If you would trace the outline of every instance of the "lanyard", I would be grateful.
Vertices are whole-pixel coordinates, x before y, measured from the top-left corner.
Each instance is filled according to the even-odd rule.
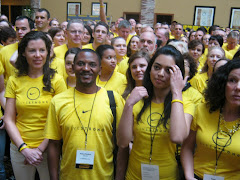
[[[218,134],[220,126],[220,121],[223,115],[222,114],[222,110],[221,108],[219,116],[218,127],[216,141],[216,160],[215,167],[215,171],[214,175],[216,175],[217,165],[218,167],[218,161],[222,153],[229,142],[232,138],[232,136],[233,136],[235,132],[231,135],[229,135],[229,139],[228,140],[223,147],[219,154],[219,156],[217,152],[218,144],[217,142],[218,138]],[[239,124],[238,125],[239,127]]]
[[[150,151],[150,155],[149,160],[151,165],[152,156],[152,152],[154,139],[157,131],[157,127],[160,125],[161,121],[163,118],[164,110],[163,113],[159,115],[161,115],[161,116],[159,120],[158,121],[155,131],[154,131],[152,135],[152,131],[151,120],[152,122],[151,116],[152,112],[151,114],[151,102],[150,104],[150,132],[151,144]]]
[[[97,89],[93,100],[93,101],[90,115],[88,125],[87,132],[85,129],[77,112],[75,101],[75,92],[76,88],[74,88],[74,105],[75,111],[80,122],[83,130],[85,134],[85,149],[86,151],[87,143],[87,137],[90,123],[91,119],[92,112],[96,97],[97,93]]]

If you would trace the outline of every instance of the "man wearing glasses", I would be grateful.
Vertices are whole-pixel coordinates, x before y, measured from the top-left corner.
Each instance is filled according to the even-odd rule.
[[[66,53],[68,49],[72,48],[77,47],[81,49],[82,49],[82,44],[81,42],[83,38],[84,27],[83,22],[79,19],[74,19],[69,22],[68,21],[67,29],[65,33],[65,35],[68,41],[67,40],[67,44],[64,44],[55,48],[54,47],[54,52],[57,58],[63,59],[64,60],[65,53]]]

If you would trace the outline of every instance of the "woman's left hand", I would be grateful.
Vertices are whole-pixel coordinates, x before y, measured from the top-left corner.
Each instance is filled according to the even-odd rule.
[[[181,92],[183,88],[184,88],[188,78],[188,76],[186,76],[183,80],[183,78],[180,68],[176,65],[175,65],[169,70],[170,72],[170,83],[171,91],[172,93],[177,92]]]

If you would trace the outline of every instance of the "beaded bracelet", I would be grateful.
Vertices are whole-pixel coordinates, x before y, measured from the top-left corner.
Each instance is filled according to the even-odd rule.
[[[27,145],[24,141],[18,148],[19,153],[20,151],[20,150],[24,145],[28,146]]]
[[[24,149],[29,148],[27,145],[22,147],[21,147],[20,151],[18,152],[20,152]]]
[[[178,99],[173,99],[175,100],[172,100],[171,104],[175,102],[179,102],[179,103],[183,104],[183,101],[182,101]]]

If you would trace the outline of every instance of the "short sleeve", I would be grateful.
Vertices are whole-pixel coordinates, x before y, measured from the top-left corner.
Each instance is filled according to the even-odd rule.
[[[56,95],[67,90],[66,83],[64,81],[63,77],[57,74],[55,74],[56,78],[55,76],[56,80],[53,82],[55,83],[54,85],[55,89],[54,87],[55,92],[55,96]]]
[[[15,92],[16,88],[16,78],[12,76],[11,76],[8,81],[7,84],[5,92],[5,97],[8,98],[16,98],[16,90]]]
[[[53,98],[50,104],[48,112],[47,120],[44,132],[44,137],[48,139],[59,140],[62,138],[60,125],[57,113],[56,111],[54,98]]]

